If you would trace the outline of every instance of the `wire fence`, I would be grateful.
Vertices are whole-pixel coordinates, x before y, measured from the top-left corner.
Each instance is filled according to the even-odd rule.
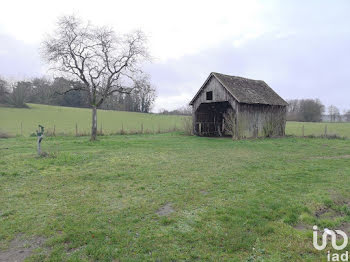
[[[350,138],[350,123],[322,123],[296,122],[288,121],[286,127],[286,136],[309,137],[335,137]],[[136,129],[134,124],[132,128],[129,128],[125,123],[121,123],[121,127],[115,130],[106,128],[104,128],[103,123],[100,123],[97,133],[99,135],[118,135],[141,134],[154,134],[185,131],[187,125],[176,123],[172,126],[163,127],[160,125],[146,126],[142,121]],[[85,125],[81,127],[78,123],[75,123],[68,131],[65,125],[65,129],[56,124],[49,126],[45,126],[45,136],[90,136],[90,130]],[[8,133],[0,128],[0,137],[23,136],[37,136],[33,127],[33,133],[26,133],[24,123],[21,121],[18,125],[18,129],[16,133]],[[192,128],[192,124],[187,124],[188,128]]]

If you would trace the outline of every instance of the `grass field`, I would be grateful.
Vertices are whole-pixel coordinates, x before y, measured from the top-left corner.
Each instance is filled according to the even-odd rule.
[[[286,129],[286,133],[287,135],[291,135],[302,136],[302,128],[304,125],[304,134],[305,136],[312,135],[318,136],[326,134],[325,133],[325,128],[327,125],[327,135],[333,135],[335,134],[339,136],[350,138],[350,123],[323,123],[301,122],[287,122]]]
[[[91,109],[76,108],[30,104],[30,109],[24,109],[0,107],[0,130],[7,132],[13,135],[17,135],[21,133],[21,122],[22,124],[22,133],[26,136],[34,132],[39,124],[43,125],[47,130],[52,131],[55,125],[56,134],[75,134],[76,123],[77,124],[79,133],[89,133],[91,130]],[[138,113],[134,112],[113,111],[107,110],[98,110],[98,131],[102,127],[103,132],[107,134],[120,132],[123,126],[124,131],[133,132],[140,132],[141,128],[141,124],[143,124],[144,131],[151,132],[163,132],[171,130],[175,128],[180,128],[182,124],[182,116],[178,116]]]
[[[243,261],[325,261],[327,249],[319,252],[312,245],[312,226],[316,223],[320,228],[341,229],[350,233],[350,141],[337,139],[284,138],[235,141],[223,138],[209,138],[184,136],[178,133],[152,135],[114,136],[101,137],[96,143],[89,142],[87,137],[47,137],[43,142],[43,150],[50,154],[46,157],[37,158],[35,154],[35,138],[23,137],[0,140],[0,258],[25,240],[27,246],[35,247],[28,261]]]
[[[22,124],[22,135],[27,136],[35,132],[38,124],[45,126],[47,131],[52,132],[54,127],[57,135],[64,134],[75,134],[76,123],[78,127],[78,133],[87,135],[90,131],[91,121],[91,110],[87,109],[63,107],[29,104],[31,109],[21,109],[0,107],[0,131],[7,132],[12,135],[17,135],[21,134],[21,122]],[[102,129],[104,134],[119,133],[123,127],[124,131],[134,133],[140,132],[142,123],[145,132],[149,133],[166,132],[176,129],[182,130],[183,126],[183,116],[175,116],[152,114],[146,114],[129,112],[98,110],[98,129],[100,130],[102,123]],[[302,136],[302,126],[304,126],[304,136],[311,135],[319,136],[325,134],[325,125],[327,125],[327,135],[334,134],[341,136],[350,137],[350,123],[315,123],[287,122],[286,131],[286,135]]]

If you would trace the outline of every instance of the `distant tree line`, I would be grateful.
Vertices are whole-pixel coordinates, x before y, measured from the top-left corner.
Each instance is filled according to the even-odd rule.
[[[161,114],[170,115],[191,115],[192,113],[192,108],[189,106],[185,106],[183,107],[182,107],[172,110],[161,109],[159,113]]]
[[[32,103],[85,108],[90,107],[88,93],[80,89],[81,82],[59,77],[50,80],[46,78],[36,78],[26,81],[19,81],[11,83],[0,77],[0,106],[27,107],[26,103]],[[149,77],[145,76],[135,81],[133,91],[129,93],[116,93],[106,98],[103,104],[99,105],[101,109],[112,110],[140,112],[148,113],[152,109],[156,96],[156,91],[150,82]],[[336,106],[332,105],[327,108],[328,114],[325,115],[326,108],[319,99],[294,99],[288,100],[287,115],[287,121],[317,122],[324,121],[334,122],[343,121],[350,122],[350,110],[345,111],[342,115]],[[192,111],[191,107],[186,106],[173,110],[160,109],[160,114],[175,115],[191,115]]]
[[[18,81],[14,83],[10,83],[0,77],[0,103],[2,106],[23,107],[27,107],[26,103],[31,103],[74,107],[90,107],[88,94],[82,90],[79,89],[81,82],[69,80],[62,77],[57,77],[52,81],[45,78],[37,78],[27,81]],[[141,112],[148,113],[152,108],[156,95],[156,89],[152,86],[148,77],[145,76],[135,82],[135,87],[131,93],[116,93],[106,99],[105,103],[101,104],[100,109]],[[72,90],[72,88],[76,88],[77,90]],[[69,93],[65,91],[70,90]]]
[[[350,110],[344,112],[343,116],[341,115],[339,110],[336,106],[332,105],[328,107],[328,115],[325,115],[325,107],[319,99],[293,99],[287,101],[289,105],[288,104],[287,111],[287,120],[291,121],[314,122],[328,121],[331,122],[346,121],[350,122]]]
[[[287,116],[287,120],[294,121],[316,122],[320,122],[322,120],[322,116],[325,110],[325,106],[322,104],[320,100],[316,99],[295,99],[291,100],[288,100]]]

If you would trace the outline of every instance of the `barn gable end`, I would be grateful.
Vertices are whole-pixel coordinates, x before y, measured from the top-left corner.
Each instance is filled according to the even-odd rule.
[[[195,99],[191,101],[191,105],[193,106],[193,110],[196,111],[200,105],[200,104],[205,103],[225,102],[228,101],[234,109],[237,106],[236,101],[232,96],[228,90],[219,82],[217,78],[212,75],[210,75],[196,95]],[[210,100],[207,99],[207,92],[212,92],[212,99]]]

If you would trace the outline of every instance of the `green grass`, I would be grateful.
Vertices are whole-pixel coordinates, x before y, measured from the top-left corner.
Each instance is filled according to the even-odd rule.
[[[77,124],[79,133],[89,133],[91,126],[91,109],[74,108],[33,104],[29,104],[30,108],[26,109],[0,107],[0,131],[4,131],[14,135],[21,134],[21,122],[23,135],[27,136],[36,131],[38,124],[43,125],[48,131],[52,131],[55,125],[56,130],[56,134],[64,133],[65,134],[75,134],[76,123]],[[103,110],[98,110],[98,131],[102,125],[103,133],[118,133],[122,128],[128,132],[140,132],[141,128],[141,124],[143,124],[144,131],[153,132],[173,130],[175,128],[181,128],[183,117],[177,116],[150,114],[130,112]]]
[[[6,132],[12,135],[17,135],[21,134],[21,122],[22,124],[22,135],[27,136],[35,132],[39,123],[45,127],[47,131],[52,132],[55,125],[56,130],[56,134],[75,134],[75,128],[77,123],[79,133],[86,134],[90,133],[91,121],[91,110],[89,109],[63,107],[32,104],[29,104],[30,109],[21,109],[0,107],[0,131]],[[122,128],[127,132],[135,133],[140,132],[142,123],[145,132],[151,133],[158,132],[166,132],[170,130],[179,129],[183,129],[182,116],[174,116],[116,111],[98,110],[98,130],[102,126],[103,133],[107,134],[120,132]],[[350,123],[315,123],[287,122],[286,131],[286,135],[302,136],[302,127],[304,124],[304,135],[323,135],[325,130],[325,125],[327,125],[328,135],[335,134],[339,136],[343,136],[350,137]]]
[[[154,135],[106,136],[93,143],[86,137],[50,137],[43,140],[43,150],[49,152],[49,156],[38,158],[35,154],[35,138],[13,138],[0,140],[0,250],[6,248],[17,235],[25,238],[44,237],[47,241],[27,260],[34,261],[237,261],[319,261],[326,258],[326,250],[321,252],[312,247],[312,225],[316,224],[321,227],[338,228],[350,223],[350,212],[350,141],[335,139],[284,138],[237,141],[198,137],[187,137],[177,133]],[[155,212],[166,204],[170,204],[175,211],[167,216],[160,216]],[[308,230],[300,230],[301,226]]]
[[[327,134],[329,135],[333,135],[335,134],[339,136],[344,136],[350,138],[350,123],[319,123],[303,122],[299,122],[289,121],[291,122],[287,122],[286,129],[286,133],[287,135],[291,135],[302,136],[302,128],[304,125],[304,134],[305,136],[312,135],[318,136],[326,134],[325,133],[325,126],[327,126]]]

